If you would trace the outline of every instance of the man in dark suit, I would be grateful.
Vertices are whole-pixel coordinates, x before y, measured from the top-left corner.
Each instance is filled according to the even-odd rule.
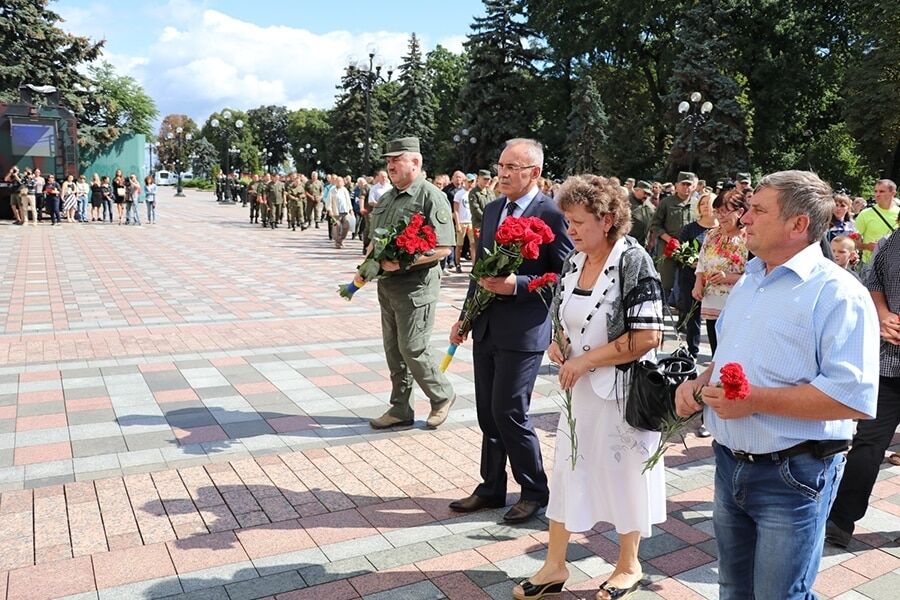
[[[470,512],[484,508],[498,508],[506,505],[506,462],[508,457],[514,477],[521,487],[521,498],[504,516],[504,521],[513,523],[528,520],[547,504],[549,492],[538,440],[528,416],[531,396],[543,354],[550,342],[551,326],[547,309],[539,296],[526,288],[530,280],[547,272],[561,273],[565,259],[573,248],[564,217],[552,199],[540,192],[537,183],[542,171],[543,149],[537,141],[525,139],[508,140],[496,166],[501,196],[485,207],[476,260],[482,257],[487,249],[492,249],[497,228],[507,216],[540,218],[554,231],[555,239],[551,244],[541,246],[538,259],[525,261],[516,273],[506,277],[484,277],[476,283],[498,296],[472,324],[474,369],[478,421],[483,434],[481,461],[481,474],[483,481],[469,497],[451,503],[450,508],[459,512]],[[458,334],[459,322],[451,329],[450,342],[458,344],[465,342],[465,337]],[[476,282],[471,282],[468,295],[474,295]]]

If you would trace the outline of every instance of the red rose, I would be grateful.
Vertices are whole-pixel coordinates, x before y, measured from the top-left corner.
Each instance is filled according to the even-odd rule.
[[[663,254],[665,258],[670,258],[675,251],[679,248],[680,244],[679,240],[671,236],[669,240],[666,244]]]
[[[860,239],[861,237],[859,233],[857,232],[852,232],[847,236],[851,239],[855,241]]]
[[[720,371],[720,380],[725,393],[726,398],[730,400],[742,400],[746,398],[750,391],[750,385],[740,364],[732,362],[724,365]]]
[[[530,230],[540,236],[541,242],[543,244],[551,243],[555,239],[555,235],[548,225],[541,219],[537,217],[529,217],[528,225]]]
[[[524,258],[530,260],[534,260],[538,258],[539,254],[539,244],[535,241],[530,241],[522,245],[521,249],[521,253]]]

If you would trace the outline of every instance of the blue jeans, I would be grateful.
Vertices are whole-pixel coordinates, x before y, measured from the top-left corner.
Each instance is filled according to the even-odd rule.
[[[156,201],[147,201],[147,219],[148,223],[155,223],[156,219]]]
[[[713,521],[719,556],[719,596],[720,600],[759,599],[800,600],[816,598],[811,589],[816,577],[824,543],[825,524],[841,478],[846,458],[842,453],[821,460],[808,453],[793,456],[776,463],[750,463],[737,460],[721,445],[714,443],[716,466]]]
[[[102,220],[105,221],[107,218],[107,214],[110,224],[113,220],[113,214],[112,201],[108,199],[103,199],[101,203],[103,211],[103,216]]]
[[[77,199],[76,219],[83,222],[87,220],[87,203],[88,201],[87,196],[79,196]]]

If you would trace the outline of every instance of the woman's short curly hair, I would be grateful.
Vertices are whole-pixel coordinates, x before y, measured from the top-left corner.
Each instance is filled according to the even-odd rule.
[[[610,182],[605,178],[594,175],[575,175],[568,178],[562,183],[555,197],[561,210],[566,211],[576,206],[581,206],[587,211],[599,219],[604,215],[609,214],[613,216],[613,224],[606,237],[610,242],[614,242],[630,231],[632,223],[631,218],[630,204],[625,188]]]

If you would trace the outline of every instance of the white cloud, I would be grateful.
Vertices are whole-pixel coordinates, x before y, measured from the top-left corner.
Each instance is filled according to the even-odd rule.
[[[437,44],[456,54],[461,54],[464,49],[463,44],[467,41],[467,37],[463,35],[459,35],[457,36],[452,36],[438,40]]]
[[[227,107],[245,110],[267,104],[285,105],[290,109],[305,107],[327,108],[332,105],[349,56],[365,58],[367,45],[374,42],[387,63],[398,65],[407,51],[409,32],[379,31],[360,34],[339,30],[318,34],[305,29],[286,26],[261,26],[209,8],[204,0],[171,0],[163,5],[148,6],[123,28],[113,28],[103,57],[112,63],[118,73],[135,77],[155,101],[162,117],[170,113],[185,113],[201,122],[212,112]],[[109,5],[96,4],[87,9],[70,8],[60,11],[67,20],[66,29],[96,39],[106,39],[110,24],[122,19],[109,14]],[[465,36],[449,36],[436,41],[453,52],[461,51]],[[436,45],[425,37],[421,42],[425,52]]]

